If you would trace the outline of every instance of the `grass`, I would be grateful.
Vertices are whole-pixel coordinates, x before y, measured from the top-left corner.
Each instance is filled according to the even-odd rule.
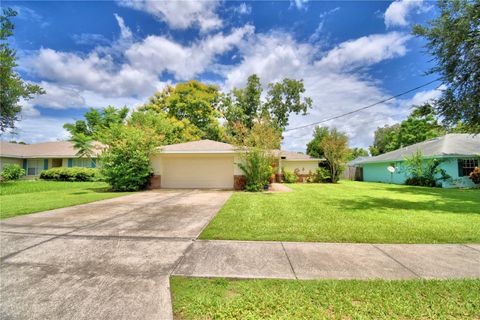
[[[480,190],[427,188],[364,182],[343,181],[338,184],[299,184],[289,185],[295,192],[287,193],[235,193],[201,235],[201,239],[275,240],[292,241],[346,242],[357,243],[480,243]]]
[[[208,279],[173,277],[171,281],[175,319],[326,319],[480,319],[480,280],[419,280],[397,281],[319,280],[309,281],[287,280],[242,280]]]
[[[101,182],[65,182],[34,180],[22,180],[20,181],[0,183],[0,218],[3,219],[19,215],[21,215],[80,204],[121,196],[128,193],[109,192],[107,183]]]

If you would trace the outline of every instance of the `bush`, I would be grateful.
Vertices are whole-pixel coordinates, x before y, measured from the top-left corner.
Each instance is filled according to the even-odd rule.
[[[252,192],[258,192],[263,190],[263,186],[269,184],[269,179],[273,172],[273,169],[271,165],[273,159],[266,152],[259,149],[251,148],[243,157],[243,162],[238,164],[239,168],[244,172],[246,181],[245,190]]]
[[[406,168],[407,173],[409,176],[405,182],[408,185],[420,186],[435,187],[441,185],[438,181],[442,180],[446,180],[451,178],[446,172],[445,170],[439,167],[443,160],[435,159],[425,159],[420,151],[418,151],[409,158],[405,158]]]
[[[86,181],[96,181],[100,180],[100,175],[98,169],[92,168],[87,168],[75,167],[71,168],[61,167],[53,168],[47,170],[43,170],[40,174],[40,179],[48,180],[61,181],[75,181],[79,182]]]
[[[285,169],[282,169],[283,173],[283,181],[286,183],[296,183],[298,178],[296,174],[295,173]]]
[[[415,186],[421,186],[434,187],[438,186],[437,181],[433,179],[425,177],[411,177],[406,179],[405,184]]]
[[[471,172],[469,176],[472,181],[476,184],[480,184],[480,167],[475,167],[473,171]]]
[[[7,181],[18,180],[20,177],[25,175],[25,170],[16,164],[7,164],[1,172],[0,175],[3,181]]]

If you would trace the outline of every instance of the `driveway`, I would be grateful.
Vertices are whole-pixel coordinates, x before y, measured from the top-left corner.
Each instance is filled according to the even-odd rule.
[[[169,276],[185,252],[230,196],[231,192],[224,191],[176,190],[163,190],[146,192],[98,202],[7,219],[0,223],[1,265],[0,294],[0,318],[5,319],[171,319],[171,308],[169,285]]]

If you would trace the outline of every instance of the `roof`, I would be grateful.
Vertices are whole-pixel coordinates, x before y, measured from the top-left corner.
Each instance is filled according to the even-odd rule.
[[[235,146],[229,144],[211,140],[198,140],[200,141],[195,141],[176,144],[164,146],[159,148],[163,153],[231,153],[235,152]]]
[[[347,163],[347,166],[354,166],[361,162],[364,162],[362,161],[366,160],[370,158],[366,156],[360,156],[352,160]]]
[[[418,151],[420,151],[424,157],[428,158],[437,157],[471,156],[476,156],[480,155],[480,135],[462,134],[447,134],[447,135],[422,142],[402,148],[377,156],[368,158],[356,164],[362,164],[395,161],[403,161],[406,157],[410,157]]]
[[[60,158],[77,157],[77,150],[73,147],[73,143],[69,141],[64,141],[48,142],[24,145],[24,144],[9,143],[5,141],[1,141],[0,146],[0,156],[4,157],[21,158]],[[95,147],[93,151],[95,157],[99,155],[101,144],[95,141],[94,145]]]
[[[234,153],[238,152],[239,148],[233,145],[221,142],[210,140],[198,140],[200,141],[195,141],[183,143],[164,146],[158,149],[163,153],[169,153],[176,154],[181,153],[185,154],[192,153]],[[321,159],[316,159],[302,153],[280,150],[276,149],[272,151],[277,158],[280,155],[286,157],[286,160],[298,161],[302,160],[307,161],[311,161],[313,160],[317,161]]]

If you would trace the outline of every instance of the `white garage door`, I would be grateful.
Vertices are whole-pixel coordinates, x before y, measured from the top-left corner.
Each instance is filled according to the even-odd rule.
[[[193,158],[181,157],[162,157],[162,171],[161,184],[162,188],[218,188],[233,189],[233,157],[197,157]]]

